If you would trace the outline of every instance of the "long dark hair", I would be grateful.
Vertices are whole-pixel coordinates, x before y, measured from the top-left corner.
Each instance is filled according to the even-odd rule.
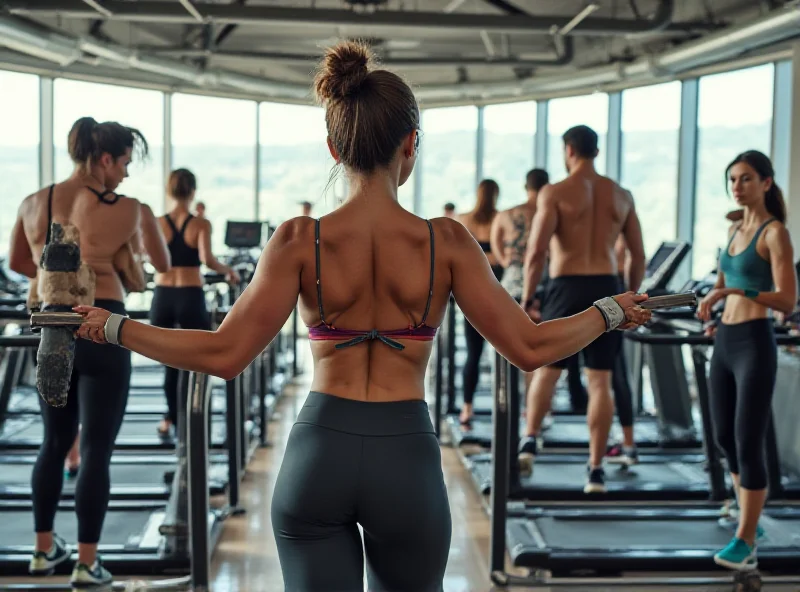
[[[496,206],[496,202],[500,191],[499,186],[493,179],[484,179],[479,184],[477,190],[477,200],[476,205],[472,212],[475,220],[479,224],[487,224],[492,221],[497,211]]]
[[[772,182],[770,187],[765,194],[765,207],[769,213],[783,223],[786,221],[786,208],[782,192],[774,180],[774,169],[770,159],[766,155],[759,151],[755,150],[748,150],[736,156],[726,169],[725,174],[726,192],[729,188],[728,181],[732,167],[739,163],[744,163],[753,168],[762,180],[769,178]]]

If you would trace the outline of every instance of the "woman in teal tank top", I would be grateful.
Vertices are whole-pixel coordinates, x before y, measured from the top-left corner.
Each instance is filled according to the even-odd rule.
[[[774,170],[768,157],[757,151],[747,151],[737,156],[726,170],[734,198],[743,211],[732,224],[727,245],[720,255],[718,277],[715,287],[701,302],[698,308],[698,318],[711,321],[718,304],[723,303],[721,319],[716,329],[714,348],[709,371],[711,414],[717,443],[725,454],[737,497],[728,516],[720,520],[722,526],[735,525],[736,531],[730,543],[713,557],[717,564],[737,570],[756,569],[756,544],[764,533],[758,523],[767,495],[767,473],[765,455],[765,439],[770,416],[777,364],[777,349],[770,312],[791,313],[797,301],[797,283],[792,244],[785,225],[786,213],[782,193],[774,181]]]

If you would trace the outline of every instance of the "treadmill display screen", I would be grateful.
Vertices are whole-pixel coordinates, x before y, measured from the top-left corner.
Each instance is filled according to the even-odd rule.
[[[648,263],[645,272],[646,277],[652,276],[667,260],[678,247],[680,245],[673,243],[662,243]]]
[[[226,229],[225,244],[230,248],[238,249],[257,248],[261,246],[262,222],[242,221],[228,221]]]

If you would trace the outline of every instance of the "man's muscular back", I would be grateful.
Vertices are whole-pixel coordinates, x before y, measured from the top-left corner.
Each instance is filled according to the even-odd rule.
[[[619,234],[624,231],[631,215],[635,216],[631,194],[612,180],[591,171],[579,174],[575,174],[560,182],[543,189],[539,205],[543,217],[551,218],[553,213],[557,221],[549,246],[550,254],[549,271],[551,277],[570,275],[617,275],[617,259],[614,247]]]

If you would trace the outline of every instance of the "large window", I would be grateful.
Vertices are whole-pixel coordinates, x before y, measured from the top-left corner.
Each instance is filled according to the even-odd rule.
[[[195,200],[205,202],[207,217],[213,225],[212,246],[216,255],[225,253],[224,239],[227,220],[254,220],[255,202],[256,145],[257,139],[256,102],[180,94],[172,96],[172,168],[187,168],[196,174],[198,187]]]
[[[704,77],[699,82],[697,176],[693,255],[693,276],[700,277],[717,268],[718,250],[727,245],[727,230],[730,224],[725,214],[738,207],[728,195],[725,169],[731,160],[740,152],[751,149],[759,150],[769,155],[771,142],[774,66],[769,65]]]
[[[603,93],[595,94],[551,100],[548,106],[548,151],[547,168],[552,182],[563,180],[567,175],[564,160],[564,149],[562,135],[570,128],[577,125],[586,125],[592,128],[599,136],[599,154],[595,162],[596,171],[604,175],[606,167],[606,159],[605,148],[608,123],[608,95]]]
[[[0,71],[0,206],[6,213],[0,219],[0,253],[6,253],[9,248],[10,232],[16,219],[16,214],[21,202],[26,196],[39,188],[39,80],[37,76]]]
[[[327,146],[327,133],[324,110],[318,107],[263,103],[260,107],[259,141],[261,146],[260,163],[259,212],[262,220],[268,220],[273,227],[288,219],[302,214],[300,203],[306,200],[312,204],[312,217],[319,217],[331,211],[346,197],[344,171],[336,168]]]
[[[676,238],[677,213],[678,149],[681,108],[681,82],[671,82],[663,84],[627,90],[622,93],[622,131],[621,184],[632,192],[642,226],[645,250],[648,256],[653,254],[661,242]]]
[[[422,136],[420,150],[420,159],[416,166],[422,166],[422,199],[420,215],[427,218],[442,216],[444,203],[453,202],[456,207],[456,213],[465,213],[475,206],[476,178],[476,159],[478,111],[476,107],[454,107],[425,110],[422,116]]]
[[[137,159],[136,154],[128,170],[129,175],[116,190],[120,193],[136,198],[150,206],[157,216],[164,212],[163,144],[163,94],[155,91],[59,79],[54,82],[54,129],[55,169],[56,180],[63,180],[71,174],[74,166],[67,152],[67,140],[69,131],[76,120],[86,116],[91,117],[99,122],[112,121],[138,129],[148,142],[149,155],[145,160]]]
[[[505,209],[524,201],[526,197],[524,186],[526,173],[534,166],[534,159],[536,124],[536,102],[524,102],[500,105],[488,106],[484,109],[484,152],[482,173],[485,178],[491,178],[498,182],[500,189],[499,209]]]

